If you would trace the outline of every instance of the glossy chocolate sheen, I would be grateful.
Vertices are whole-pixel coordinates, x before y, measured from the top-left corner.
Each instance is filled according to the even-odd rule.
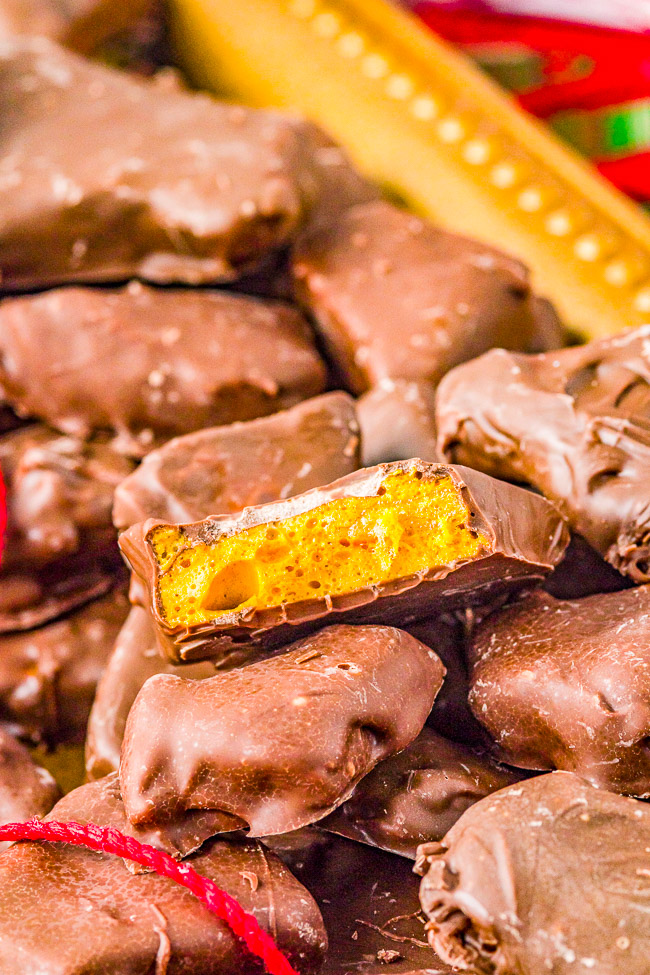
[[[350,175],[350,167],[338,149],[339,166],[319,164],[316,154],[330,143],[313,125],[275,113],[235,106],[183,89],[173,74],[150,80],[89,62],[41,38],[4,41],[0,48],[0,111],[2,115],[0,206],[6,220],[0,238],[2,286],[6,291],[29,290],[63,283],[119,282],[135,276],[156,283],[204,284],[232,278],[255,268],[273,251],[289,243],[314,209],[333,198],[337,207],[368,198],[365,181]]]
[[[346,393],[334,392],[309,400],[266,418],[203,430],[172,440],[148,455],[134,473],[121,483],[115,495],[113,515],[115,525],[121,530],[149,518],[180,523],[199,520],[215,514],[236,512],[248,506],[291,497],[313,487],[320,486],[359,468],[359,430],[355,415],[354,402]]]
[[[412,973],[431,975],[445,975],[452,972],[427,945],[424,916],[421,912],[418,896],[418,881],[408,860],[363,844],[308,828],[285,836],[268,838],[271,846],[314,896],[321,909],[328,934],[329,946],[322,975],[406,975]]]
[[[111,516],[115,488],[133,469],[133,464],[102,443],[88,443],[76,438],[59,434],[40,424],[31,425],[0,437],[0,465],[7,493],[8,521],[2,566],[4,574],[24,570],[29,571],[75,555],[86,560],[93,554],[118,565],[119,557]]]
[[[122,289],[62,288],[39,295],[7,299],[0,304],[0,390],[19,413],[38,416],[63,432],[83,437],[98,431],[111,431],[117,449],[138,457],[162,440],[214,424],[251,419],[291,405],[324,389],[326,369],[316,352],[307,323],[294,308],[230,293],[195,290],[159,290],[134,282]]]
[[[620,592],[596,595],[575,601],[559,601],[544,593],[535,593],[488,617],[476,629],[469,649],[473,661],[470,702],[476,716],[496,742],[504,759],[512,765],[536,769],[563,769],[576,772],[600,788],[650,798],[650,586],[642,586]]]
[[[453,461],[467,464],[497,476],[529,483],[557,504],[574,529],[615,567],[637,583],[650,581],[650,512],[646,490],[650,476],[650,344],[650,325],[615,336],[549,354],[527,357],[498,349],[453,371],[439,386],[437,404],[439,448]]]
[[[521,263],[484,244],[444,231],[386,202],[375,202],[349,209],[342,217],[301,238],[294,257],[294,273],[300,298],[314,314],[333,357],[353,392],[363,392],[389,377],[436,382],[452,367],[496,345],[534,352],[562,344],[562,330],[546,304],[540,307],[530,288],[527,270]]]
[[[116,535],[111,523],[111,511],[115,486],[134,469],[130,462],[102,443],[87,443],[77,438],[61,435],[39,424],[32,424],[0,437],[0,464],[7,492],[8,523],[0,575],[0,634],[43,625],[106,592],[113,586],[121,565]]]
[[[435,651],[442,661],[446,670],[445,679],[426,724],[444,737],[463,744],[483,749],[488,739],[484,730],[476,720],[469,706],[469,677],[466,658],[466,635],[464,621],[451,614],[422,620],[407,627],[409,633]]]
[[[137,19],[153,6],[152,0],[122,0],[118,3],[112,0],[34,0],[0,0],[0,40],[15,35],[42,35],[84,53],[90,53],[104,42],[136,23]]]
[[[173,848],[165,836],[167,822],[176,832],[187,813],[204,810],[214,814],[212,833],[246,825],[251,836],[283,833],[320,820],[349,797],[357,783],[383,759],[405,748],[421,731],[443,679],[444,667],[435,653],[404,632],[391,627],[332,626],[288,648],[282,655],[198,682],[167,675],[151,677],[140,692],[129,714],[121,757],[120,778],[126,813],[132,825],[160,828],[160,845]]]
[[[31,742],[43,741],[51,745],[61,742],[83,742],[88,718],[98,680],[109,657],[118,633],[128,613],[128,602],[122,589],[115,589],[107,595],[74,612],[66,618],[29,632],[4,635],[0,637],[0,725]]]
[[[258,975],[262,967],[225,923],[211,914],[191,892],[153,873],[133,875],[120,858],[66,844],[19,843],[0,858],[0,973],[17,975],[16,960],[20,959],[20,975],[79,975],[84,972],[154,975]],[[194,868],[236,898],[274,938],[301,975],[315,975],[321,965],[327,943],[321,915],[311,896],[274,854],[259,842],[237,838],[216,841],[191,861]],[[58,803],[48,818],[124,828],[125,818],[115,775],[75,790]]]
[[[428,936],[433,948],[449,963],[476,975],[579,975],[647,975],[650,940],[647,907],[650,894],[650,809],[643,803],[597,790],[572,773],[557,772],[527,780],[482,800],[466,812],[441,843],[424,845],[419,849],[418,867],[423,876],[419,898],[430,920]]]
[[[311,631],[334,612],[338,621],[372,623],[395,622],[404,625],[413,620],[460,605],[488,602],[504,594],[537,584],[560,559],[569,538],[566,528],[552,506],[532,493],[492,479],[469,469],[446,467],[415,460],[361,470],[321,488],[287,500],[245,509],[240,514],[214,517],[183,527],[188,544],[208,543],[241,530],[304,513],[336,499],[378,496],[385,478],[398,471],[415,472],[427,479],[450,478],[469,508],[469,530],[481,533],[489,541],[474,560],[438,566],[422,573],[340,596],[316,598],[261,611],[231,611],[205,625],[184,628],[167,626],[160,613],[156,598],[159,570],[151,549],[150,536],[157,525],[153,520],[132,527],[120,537],[121,550],[148,591],[148,605],[155,619],[160,646],[173,662],[196,659],[207,659],[244,661]]]
[[[484,797],[519,780],[521,775],[501,767],[491,760],[441,736],[430,728],[425,728],[415,740],[400,753],[383,761],[358,784],[351,798],[320,823],[322,828],[415,860],[417,847],[422,843],[441,840],[466,809]]]
[[[88,723],[86,741],[86,769],[89,780],[98,779],[119,769],[120,752],[129,711],[146,680],[157,674],[170,674],[195,680],[211,677],[215,674],[215,666],[209,662],[187,664],[177,667],[162,659],[156,648],[155,632],[149,615],[142,607],[134,606],[118,635],[112,652],[98,685]]]
[[[607,562],[580,536],[573,532],[569,545],[561,562],[544,580],[543,588],[553,596],[559,599],[578,599],[599,593],[617,592],[632,586],[633,582]]]
[[[25,821],[33,817],[41,817],[47,814],[60,797],[59,788],[50,774],[33,760],[27,748],[16,740],[4,729],[0,728],[0,825]],[[8,847],[9,843],[0,843],[0,853]]]
[[[435,421],[435,390],[432,384],[425,382],[385,379],[357,400],[357,413],[362,436],[362,463],[365,468],[381,463],[417,457],[427,461],[439,461]]]

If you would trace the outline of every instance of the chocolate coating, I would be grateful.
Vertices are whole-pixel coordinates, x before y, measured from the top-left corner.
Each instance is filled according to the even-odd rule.
[[[615,592],[631,587],[633,583],[607,562],[579,535],[572,534],[570,543],[561,562],[546,578],[542,587],[553,596],[560,599],[578,599],[599,593]]]
[[[329,946],[322,975],[405,975],[409,973],[444,975],[451,971],[433,952],[427,944],[424,921],[418,898],[418,882],[408,860],[363,844],[308,828],[286,836],[268,838],[272,847],[315,897],[321,909],[328,933]]]
[[[428,725],[445,738],[474,747],[485,747],[487,735],[475,718],[469,706],[469,676],[465,652],[466,634],[462,621],[449,614],[419,621],[406,627],[409,633],[435,651],[442,661],[446,670],[445,679],[427,721]]]
[[[521,776],[458,744],[442,737],[430,728],[424,728],[418,737],[400,753],[383,761],[358,784],[351,798],[319,824],[323,828],[402,856],[415,859],[418,844],[441,840],[466,809],[487,795],[518,781]]]
[[[186,812],[207,810],[214,814],[212,833],[247,825],[251,836],[283,833],[320,820],[349,797],[357,783],[381,760],[404,748],[420,733],[442,681],[444,669],[437,655],[404,632],[391,627],[332,626],[322,630],[271,659],[201,681],[190,681],[167,675],[154,676],[143,686],[129,714],[120,764],[121,789],[128,818],[133,825],[153,825],[161,829],[161,845],[170,846],[165,837],[166,823],[181,825]]]
[[[152,6],[152,0],[122,0],[118,3],[113,0],[66,0],[62,3],[58,0],[0,0],[0,40],[15,35],[42,35],[84,53],[89,53],[131,25]]]
[[[151,533],[156,527],[154,520],[132,527],[120,537],[121,550],[148,592],[147,604],[155,620],[160,647],[173,662],[196,659],[247,660],[310,631],[334,612],[338,621],[372,623],[397,622],[403,625],[438,611],[478,603],[486,604],[504,593],[531,586],[543,578],[560,559],[568,541],[567,529],[551,505],[531,493],[467,469],[446,467],[414,460],[360,470],[327,486],[290,499],[245,509],[239,514],[218,516],[183,527],[188,544],[206,543],[250,527],[271,522],[308,511],[337,498],[377,496],[386,477],[397,471],[415,471],[426,479],[450,478],[469,507],[469,530],[481,532],[488,541],[475,560],[457,561],[405,578],[339,596],[316,598],[261,611],[242,610],[224,613],[210,623],[185,627],[168,626],[160,613],[155,594],[160,571],[151,548]]]
[[[221,975],[225,972],[249,975],[259,973],[260,965],[225,923],[211,914],[191,892],[153,873],[132,874],[120,858],[66,845],[28,842],[16,845],[0,858],[0,972],[16,972],[16,959],[20,959],[20,975],[80,975],[81,971],[141,975]],[[319,970],[327,944],[321,915],[313,899],[274,854],[257,841],[233,838],[215,841],[191,862],[195,869],[234,896],[273,937],[302,975],[311,975]],[[125,821],[116,775],[78,788],[59,802],[48,818],[124,828]]]
[[[430,461],[439,461],[435,421],[435,391],[432,383],[385,379],[357,400],[357,412],[362,438],[362,466],[367,467],[386,462],[417,457]]]
[[[550,329],[548,304],[540,311],[531,292],[526,268],[519,262],[486,245],[437,228],[388,203],[379,201],[350,209],[337,220],[300,239],[294,258],[294,272],[300,298],[313,312],[334,359],[354,392],[362,392],[388,378],[438,382],[447,370],[495,345],[535,352],[561,343],[561,328]]]
[[[580,534],[617,569],[637,583],[650,581],[650,512],[646,491],[650,474],[650,385],[648,381],[650,325],[612,337],[550,354],[527,357],[497,349],[453,371],[438,389],[437,410],[440,449],[451,459],[502,477],[529,483],[557,504],[576,532]]]
[[[429,918],[428,935],[432,948],[459,970],[486,975],[580,975],[587,971],[597,975],[646,975],[650,950],[650,928],[647,915],[650,880],[648,853],[650,846],[650,811],[645,804],[595,789],[572,773],[556,772],[516,784],[470,807],[441,843],[421,846],[417,865],[423,876],[420,894],[422,906]]]
[[[357,199],[349,176],[336,180],[331,166],[324,181],[323,167],[313,158],[322,137],[312,125],[279,114],[220,103],[207,95],[186,92],[170,74],[150,81],[85,60],[41,38],[4,41],[0,50],[0,111],[3,121],[0,155],[5,159],[0,186],[0,209],[5,216],[0,241],[2,287],[9,291],[28,290],[69,282],[117,282],[136,277],[158,283],[202,284],[228,279],[255,268],[273,251],[289,244],[313,208],[336,187],[339,206]]]
[[[128,602],[123,590],[117,589],[63,619],[27,633],[6,634],[0,637],[0,724],[15,734],[32,742],[43,741],[52,745],[61,742],[83,742],[88,718],[97,683],[128,612]]]
[[[180,523],[200,520],[210,515],[238,511],[247,506],[279,500],[325,484],[358,468],[359,436],[353,401],[346,393],[334,392],[309,400],[266,418],[203,430],[172,440],[148,455],[134,473],[123,481],[116,492],[113,514],[115,524],[120,530],[150,518]]]
[[[4,729],[0,728],[0,825],[16,822],[22,822],[33,817],[41,817],[47,814],[60,797],[59,788],[50,774],[33,760],[27,748],[16,740]],[[7,848],[10,844],[2,842],[0,846],[0,852]]]
[[[253,418],[291,405],[323,389],[326,370],[315,350],[307,324],[295,308],[228,293],[190,290],[160,290],[133,283],[117,291],[69,287],[34,296],[7,299],[0,304],[0,389],[20,413],[38,416],[65,433],[83,437],[97,431],[112,431],[115,449],[140,457],[158,441],[205,426]]]
[[[7,494],[8,523],[0,579],[0,634],[29,629],[45,624],[105,593],[114,585],[122,566],[115,532],[110,521],[114,488],[132,469],[132,464],[101,443],[85,443],[79,439],[60,435],[38,424],[33,424],[0,438],[0,463]]]
[[[155,632],[149,615],[142,607],[134,606],[117,637],[113,651],[98,684],[88,723],[86,742],[86,769],[89,780],[97,779],[118,770],[121,748],[128,715],[138,693],[148,678],[158,674],[172,674],[194,680],[210,677],[215,674],[215,666],[209,662],[187,664],[177,667],[161,658],[156,648]]]
[[[650,796],[650,585],[615,593],[601,594],[574,601],[559,601],[544,593],[535,593],[485,619],[475,630],[470,650],[473,661],[470,701],[474,713],[495,740],[505,760],[514,765],[534,769],[562,769],[574,771],[601,788],[643,797]]]

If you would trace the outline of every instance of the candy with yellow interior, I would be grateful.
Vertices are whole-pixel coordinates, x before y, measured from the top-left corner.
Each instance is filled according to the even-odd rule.
[[[457,487],[448,475],[436,480],[423,480],[420,471],[398,471],[383,480],[375,497],[343,497],[284,520],[262,524],[207,544],[203,543],[188,548],[182,528],[157,528],[150,541],[162,571],[159,592],[162,614],[169,625],[185,625],[207,622],[226,612],[247,609],[260,609],[322,597],[332,597],[428,571],[436,566],[476,557],[488,540],[471,526],[471,514]]]
[[[154,520],[132,527],[120,537],[121,549],[142,583],[157,630],[159,646],[174,662],[209,658],[229,666],[250,662],[318,627],[332,613],[334,622],[399,624],[459,607],[479,605],[539,582],[562,557],[568,535],[559,514],[546,502],[532,493],[467,469],[427,463],[414,459],[359,470],[331,484],[288,499],[252,507],[231,515],[216,515],[194,524],[174,525]]]

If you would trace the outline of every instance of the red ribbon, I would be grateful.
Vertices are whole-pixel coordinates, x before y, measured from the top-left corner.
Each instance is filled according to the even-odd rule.
[[[118,829],[91,824],[82,825],[75,822],[41,821],[35,819],[24,823],[12,823],[0,827],[0,841],[35,840],[66,843],[114,855],[140,864],[188,889],[214,914],[228,925],[235,935],[242,940],[250,952],[262,960],[269,975],[299,975],[268,933],[262,929],[254,916],[244,911],[238,901],[220,888],[212,881],[200,875],[188,863],[179,863],[166,854],[123,834]]]

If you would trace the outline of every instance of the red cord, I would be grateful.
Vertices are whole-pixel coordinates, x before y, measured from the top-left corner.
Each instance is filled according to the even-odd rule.
[[[188,863],[178,863],[167,854],[122,834],[118,829],[91,824],[83,825],[74,822],[41,821],[34,819],[24,823],[12,823],[0,827],[0,841],[35,840],[67,843],[118,856],[135,862],[169,878],[189,890],[215,915],[226,922],[235,935],[242,939],[250,952],[262,960],[269,975],[299,975],[268,933],[261,929],[255,917],[245,912],[237,900],[221,889],[212,881],[200,875]]]

